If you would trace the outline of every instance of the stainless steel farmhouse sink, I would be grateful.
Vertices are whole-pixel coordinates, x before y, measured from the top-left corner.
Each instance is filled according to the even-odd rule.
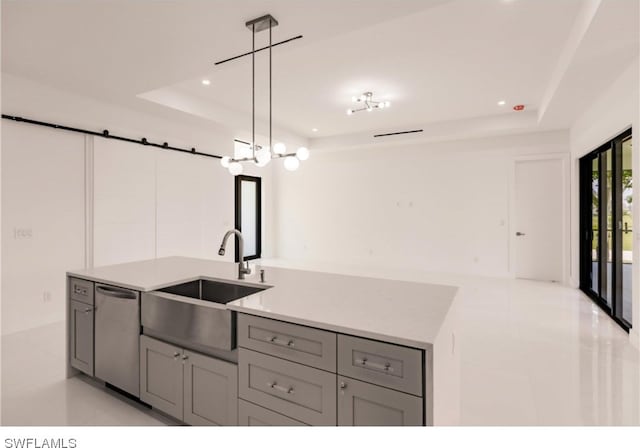
[[[164,288],[159,290],[160,291],[180,296],[184,296],[196,299],[223,304],[264,290],[264,288],[204,279],[200,279]]]
[[[142,294],[141,303],[141,320],[144,333],[176,343],[180,343],[186,347],[202,351],[209,349],[230,351],[236,347],[236,312],[227,309],[225,305],[234,300],[265,290],[268,286],[249,285],[215,280],[199,279],[174,285]]]

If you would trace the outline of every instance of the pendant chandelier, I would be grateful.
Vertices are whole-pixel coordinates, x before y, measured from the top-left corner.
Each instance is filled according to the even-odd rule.
[[[248,152],[244,154],[236,154],[232,157],[225,156],[221,160],[221,165],[229,170],[233,176],[243,174],[244,168],[243,163],[251,163],[261,167],[267,166],[272,159],[283,159],[285,170],[294,171],[298,169],[300,162],[309,159],[309,150],[302,146],[294,153],[288,153],[285,145],[280,142],[273,144],[272,129],[272,28],[278,25],[278,21],[269,14],[250,21],[245,24],[252,33],[252,50],[251,54],[252,60],[252,140]],[[260,146],[256,144],[255,131],[256,116],[255,111],[255,34],[266,29],[269,31],[269,43],[268,47],[269,53],[269,146]]]
[[[352,97],[352,101],[355,103],[361,104],[362,106],[358,108],[351,108],[347,109],[347,115],[351,115],[357,112],[366,111],[370,112],[374,109],[382,109],[389,108],[392,104],[388,101],[379,101],[373,100],[373,92],[366,92],[361,95]]]

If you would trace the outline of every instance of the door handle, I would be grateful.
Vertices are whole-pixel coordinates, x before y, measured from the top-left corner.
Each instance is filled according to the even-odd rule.
[[[516,232],[516,236],[525,236],[525,233],[520,232]]]
[[[137,299],[137,293],[131,291],[113,288],[106,286],[101,286],[96,286],[96,292],[103,295],[115,298],[122,299],[128,299],[133,300]]]

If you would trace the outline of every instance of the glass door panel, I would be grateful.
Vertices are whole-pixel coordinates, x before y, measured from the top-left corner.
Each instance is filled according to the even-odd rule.
[[[622,161],[621,186],[622,196],[622,230],[622,269],[621,273],[622,277],[622,308],[621,317],[625,320],[630,323],[632,319],[632,292],[631,288],[632,276],[633,244],[633,207],[632,196],[633,192],[632,169],[632,139],[630,135],[629,137],[621,141]]]
[[[599,158],[595,157],[592,162],[591,179],[591,250],[591,274],[590,272],[591,287],[592,291],[599,295]]]
[[[601,155],[604,172],[600,175],[604,177],[602,187],[602,214],[601,227],[603,230],[601,237],[602,251],[602,259],[605,260],[606,266],[603,273],[601,293],[609,308],[613,308],[613,253],[614,249],[613,234],[614,225],[612,193],[613,189],[613,149],[608,149]]]

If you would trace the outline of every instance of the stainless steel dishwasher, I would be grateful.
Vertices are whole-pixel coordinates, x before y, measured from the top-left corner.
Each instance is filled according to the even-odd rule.
[[[139,344],[140,322],[140,292],[108,285],[95,284],[95,376],[109,384],[139,398]]]

